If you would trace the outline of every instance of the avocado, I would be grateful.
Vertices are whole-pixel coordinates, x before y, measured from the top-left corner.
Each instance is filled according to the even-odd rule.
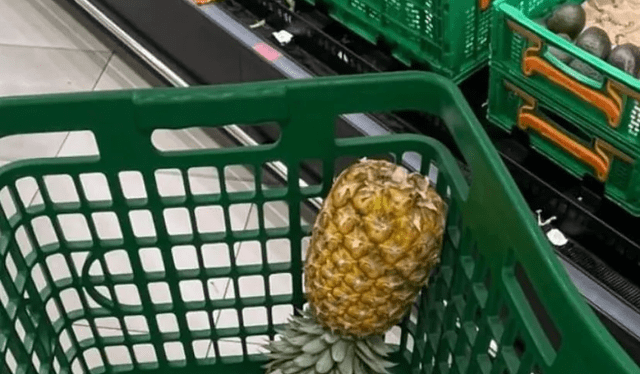
[[[578,36],[585,26],[586,22],[586,13],[580,4],[574,3],[565,3],[555,9],[551,16],[547,20],[546,22],[548,29],[558,34],[563,33],[569,35],[573,41]]]
[[[575,44],[579,47],[588,52],[604,60],[607,58],[611,51],[611,46],[612,44],[607,33],[599,27],[594,26],[586,29],[577,37]]]
[[[575,59],[569,63],[570,67],[588,77],[597,81],[601,81],[603,79],[603,75],[594,69],[594,68],[580,60]]]
[[[553,46],[549,46],[548,50],[550,54],[554,56],[558,59],[566,64],[570,63],[573,59],[573,56]],[[571,43],[572,41],[569,35],[565,34],[558,34],[560,35],[557,35]]]
[[[607,62],[616,67],[633,76],[637,75],[640,69],[640,48],[630,43],[616,46],[608,57]]]

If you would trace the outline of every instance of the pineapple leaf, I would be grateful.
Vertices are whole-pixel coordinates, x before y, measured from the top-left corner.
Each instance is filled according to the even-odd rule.
[[[296,334],[295,336],[291,337],[289,337],[285,336],[284,338],[291,344],[297,347],[301,347],[312,340],[313,340],[314,336],[313,335],[301,334]]]
[[[270,350],[278,351],[282,352],[295,353],[296,349],[294,346],[290,345],[287,341],[282,340],[280,341],[275,341],[270,344],[269,347]]]
[[[263,368],[267,370],[267,373],[269,373],[278,369],[284,362],[283,360],[277,360],[279,361],[275,361],[269,362],[270,363],[264,365]]]
[[[385,367],[384,362],[384,357],[375,355],[373,351],[370,350],[368,346],[364,341],[359,340],[355,343],[357,344],[357,348],[356,352],[358,357],[362,360],[362,362],[372,369],[377,373],[383,374],[389,374]]]
[[[313,366],[309,368],[304,371],[303,370],[303,374],[316,374],[315,370],[315,366]]]
[[[317,335],[321,335],[325,331],[322,326],[318,324],[316,320],[311,316],[305,315],[301,317],[295,317],[289,324],[289,328],[299,333],[303,333]]]
[[[288,360],[293,358],[300,354],[298,353],[300,352],[296,352],[292,353],[268,353],[267,355],[270,359],[275,360]]]
[[[320,331],[316,334],[321,334],[323,330],[322,331],[322,326],[320,326],[316,320],[310,316],[306,316],[299,318],[298,323],[299,323],[299,327],[304,328],[320,328]]]
[[[375,336],[366,340],[367,343],[372,350],[376,353],[382,356],[386,356],[391,352],[391,348],[384,342],[383,338],[379,336]]]
[[[327,343],[332,345],[333,344],[337,342],[340,338],[340,337],[330,332],[326,332],[323,334],[323,338]]]
[[[353,361],[353,373],[356,374],[367,374],[364,367],[363,362],[358,359],[357,355],[355,355]]]
[[[282,373],[285,374],[293,374],[298,373],[304,370],[305,368],[298,366],[295,361],[291,360],[289,360],[289,361],[285,363],[281,369]]]
[[[313,319],[313,316],[309,309],[305,310],[299,310],[299,313],[304,317],[308,319]]]
[[[309,354],[302,354],[295,358],[294,362],[298,367],[303,368],[307,368],[315,365],[318,360],[319,355]]]
[[[286,341],[282,341],[278,342],[273,342],[270,344],[263,346],[273,354],[295,354],[299,352],[299,348],[287,343]]]
[[[299,315],[306,316],[306,311],[302,309],[296,308],[295,309],[295,310]]]
[[[338,363],[341,363],[344,359],[347,353],[347,347],[350,345],[344,340],[339,340],[334,344],[332,345],[331,350],[333,360]]]
[[[370,348],[363,340],[358,340],[356,341],[357,351],[360,352],[371,361],[375,361],[376,359],[376,355]]]
[[[300,321],[300,325],[298,326],[298,330],[299,330],[306,333],[316,335],[321,335],[324,331],[324,330],[321,325],[318,324],[315,319],[309,317]]]
[[[302,351],[306,353],[313,354],[315,354],[319,353],[327,348],[328,346],[324,341],[321,335],[313,340],[307,343],[302,347]]]
[[[281,369],[282,373],[285,374],[295,374],[300,372],[301,370],[302,372],[302,368],[296,367],[297,366],[292,366],[286,369]]]
[[[299,330],[302,325],[302,324],[298,318],[294,318],[289,321],[289,329],[293,330],[294,331],[299,331]]]
[[[264,367],[265,368],[266,368],[268,373],[282,369],[289,360],[278,360],[267,363]]]
[[[301,331],[308,334],[317,335],[321,335],[324,331],[324,329],[320,326],[316,325],[314,326],[304,326],[300,327],[300,331]]]
[[[283,339],[283,340],[287,340],[287,338],[293,338],[299,335],[300,334],[295,332],[289,325],[288,328],[280,333]]]
[[[271,367],[278,366],[289,360],[289,358],[285,358],[284,357],[280,358],[276,358],[264,365]]]
[[[391,362],[392,361],[383,360],[379,363],[385,368],[391,368],[397,366],[397,363]]]
[[[353,374],[353,365],[355,353],[355,350],[354,345],[348,345],[346,351],[344,359],[338,364],[338,368],[341,374]]]
[[[333,361],[331,357],[331,351],[329,350],[325,350],[321,355],[317,362],[316,363],[315,368],[317,373],[324,374],[329,372],[333,366]]]

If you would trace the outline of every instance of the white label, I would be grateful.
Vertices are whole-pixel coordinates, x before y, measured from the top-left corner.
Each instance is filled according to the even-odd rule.
[[[559,230],[554,228],[547,232],[547,236],[551,243],[557,246],[562,246],[568,243],[568,240],[564,234]]]
[[[282,30],[278,32],[274,32],[273,35],[276,39],[281,45],[285,45],[289,43],[292,39],[293,35],[285,30]]]

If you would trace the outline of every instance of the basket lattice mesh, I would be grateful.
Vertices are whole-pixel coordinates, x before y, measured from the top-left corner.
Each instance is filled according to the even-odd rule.
[[[303,307],[301,266],[308,241],[309,220],[294,218],[291,207],[293,190],[301,194],[295,203],[305,205],[326,190],[326,186],[268,186],[258,183],[266,160],[250,165],[210,165],[202,157],[190,159],[191,168],[170,161],[160,170],[137,169],[110,173],[84,165],[45,168],[23,167],[12,171],[15,182],[0,188],[3,210],[0,285],[1,350],[6,372],[86,373],[115,368],[126,371],[254,362],[256,373],[264,360],[259,344],[275,336],[275,327],[284,324],[295,308]],[[507,310],[498,292],[489,292],[491,279],[484,260],[472,248],[472,238],[465,234],[460,245],[460,229],[448,231],[441,268],[427,292],[423,292],[411,314],[385,337],[405,364],[429,373],[433,364],[466,372],[476,366],[506,360],[514,374],[523,355],[512,348],[516,338],[505,315],[498,319],[494,313]],[[265,211],[279,211],[282,222],[266,222]],[[296,219],[300,222],[302,235],[294,235],[289,223]],[[445,197],[449,188],[444,178],[439,178],[438,189]],[[244,179],[231,180],[228,170],[241,170]],[[482,361],[469,360],[473,352],[481,352]],[[249,212],[247,222],[238,219],[240,212]],[[324,170],[335,175],[328,164]],[[457,251],[467,255],[456,258]],[[455,202],[448,201],[455,211]]]

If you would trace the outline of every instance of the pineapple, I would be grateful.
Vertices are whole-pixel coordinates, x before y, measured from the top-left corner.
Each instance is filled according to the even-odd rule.
[[[381,336],[400,321],[415,301],[421,288],[427,284],[431,271],[439,261],[445,224],[446,205],[425,177],[386,161],[364,159],[342,172],[335,181],[315,222],[305,267],[305,285],[310,308],[290,320],[281,340],[268,343],[266,347],[272,360],[266,367],[269,372],[280,369],[283,374],[302,373],[334,373],[338,374],[387,373],[392,364],[385,360],[389,351]]]

